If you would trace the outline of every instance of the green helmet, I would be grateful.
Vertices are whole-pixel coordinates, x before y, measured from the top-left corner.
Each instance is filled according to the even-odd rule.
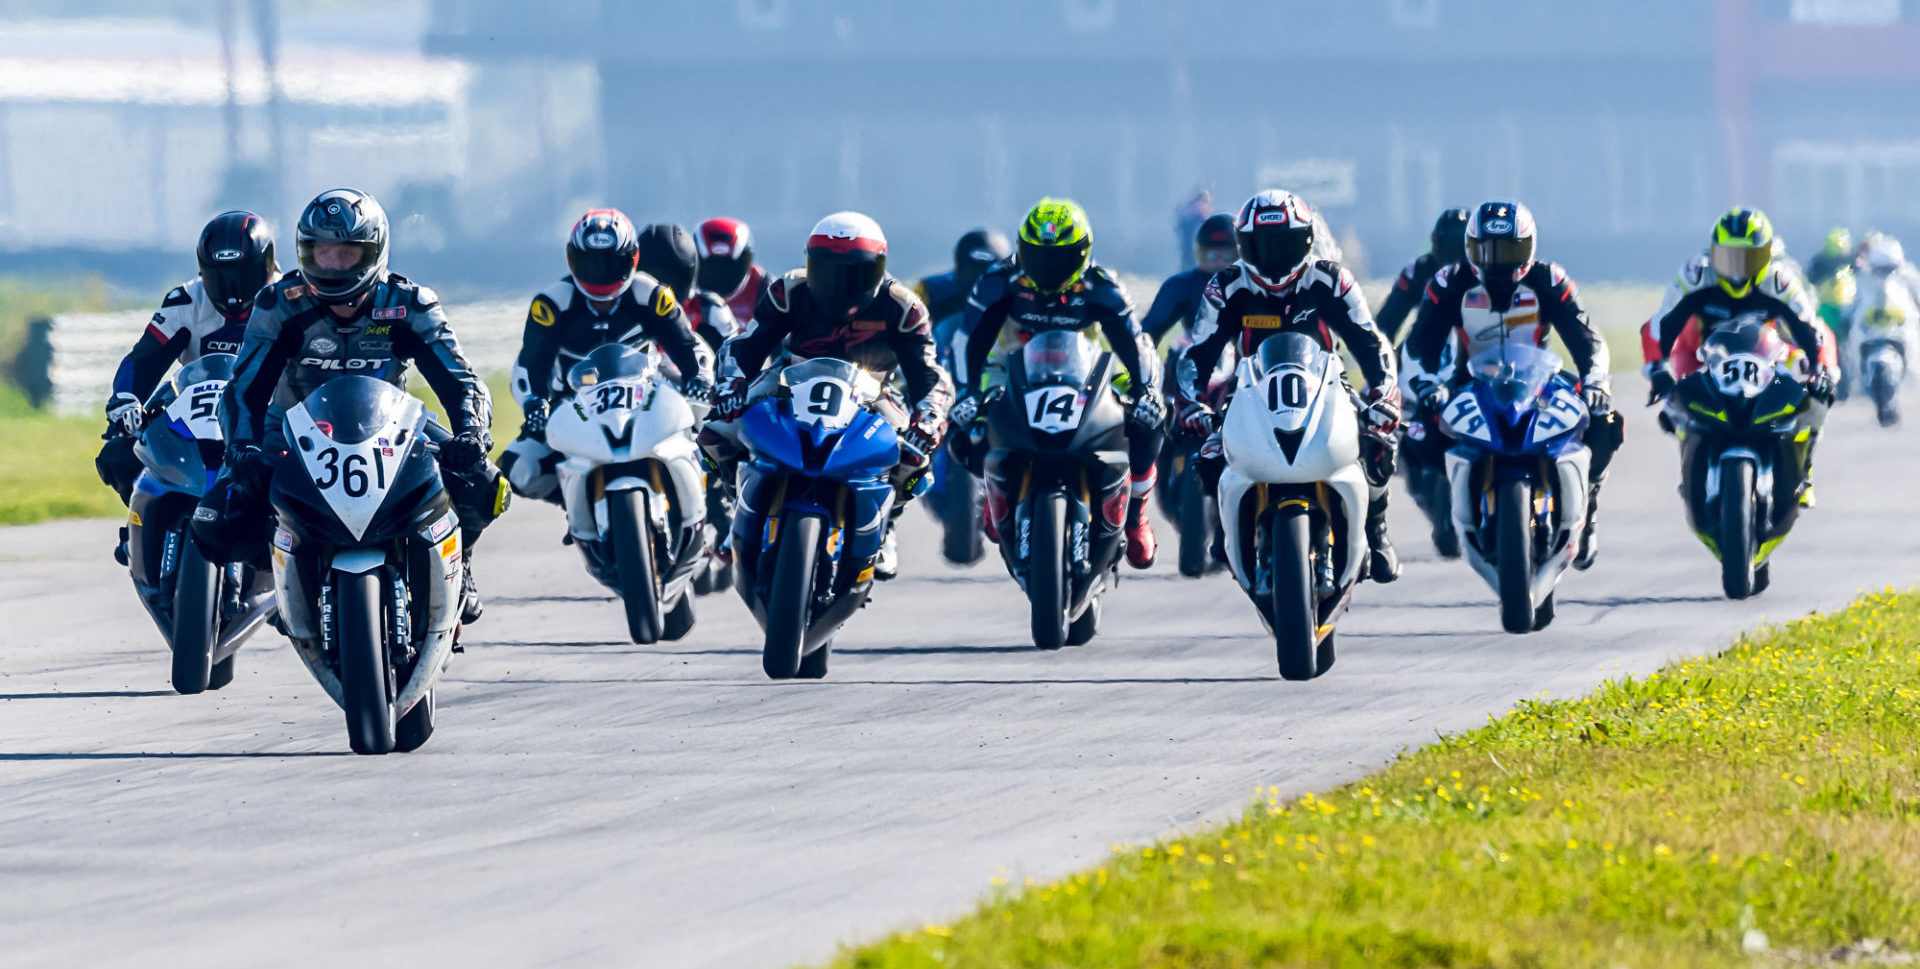
[[[1060,293],[1078,282],[1090,263],[1091,228],[1085,211],[1074,201],[1048,197],[1041,200],[1029,211],[1020,229],[1018,245],[1019,265],[1026,278],[1043,293]]]
[[[1766,216],[1757,210],[1737,208],[1728,212],[1717,221],[1710,249],[1710,264],[1722,288],[1730,295],[1738,298],[1746,296],[1769,266],[1773,255],[1774,232]]]
[[[1853,246],[1850,230],[1843,226],[1834,228],[1826,235],[1821,252],[1825,255],[1832,256],[1845,256],[1851,253]]]

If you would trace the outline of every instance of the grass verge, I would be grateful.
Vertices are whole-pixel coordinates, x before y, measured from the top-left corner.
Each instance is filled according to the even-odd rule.
[[[116,495],[98,479],[93,462],[100,446],[104,419],[55,417],[33,409],[17,389],[0,383],[0,455],[7,456],[0,463],[0,525],[28,524],[58,518],[120,516],[125,512]]]
[[[1920,598],[1890,591],[1863,597],[1843,611],[1753,633],[1720,655],[1605,685],[1583,700],[1529,700],[1486,726],[1403,756],[1384,771],[1336,791],[1287,802],[1263,796],[1234,824],[1151,846],[1118,846],[1103,866],[1052,882],[999,888],[975,912],[950,925],[931,925],[842,953],[837,969],[928,967],[1361,967],[1736,966],[1845,962],[1870,938],[1909,951],[1920,937]],[[1757,964],[1749,951],[1763,946],[1779,957]]]

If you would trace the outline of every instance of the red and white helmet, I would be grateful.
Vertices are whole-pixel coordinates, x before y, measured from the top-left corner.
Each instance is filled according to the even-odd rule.
[[[725,297],[732,297],[744,285],[752,269],[753,257],[750,228],[744,221],[728,217],[716,217],[701,223],[696,233],[700,252],[700,264],[697,274],[697,285],[699,289]]]
[[[805,252],[808,285],[814,304],[824,316],[834,319],[850,318],[869,304],[878,293],[885,279],[887,244],[884,234],[876,221],[861,213],[845,211],[832,214],[819,221],[810,233]]]
[[[1286,190],[1270,189],[1255,194],[1242,206],[1235,225],[1235,236],[1241,262],[1256,282],[1269,289],[1281,289],[1300,277],[1311,260],[1316,230],[1312,209],[1302,200]]]

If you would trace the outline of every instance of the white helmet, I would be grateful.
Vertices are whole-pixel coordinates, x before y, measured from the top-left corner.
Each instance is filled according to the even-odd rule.
[[[849,319],[866,307],[878,294],[885,280],[887,244],[884,234],[876,221],[860,212],[845,211],[832,214],[819,221],[810,233],[805,252],[808,286],[814,305],[824,316],[834,319]]]

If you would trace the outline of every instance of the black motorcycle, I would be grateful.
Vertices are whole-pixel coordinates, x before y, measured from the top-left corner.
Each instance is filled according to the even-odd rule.
[[[1723,591],[1730,599],[1743,599],[1764,590],[1770,582],[1768,558],[1795,523],[1812,439],[1824,422],[1828,406],[1810,394],[1790,363],[1793,353],[1771,321],[1755,313],[1724,324],[1704,340],[1699,351],[1700,369],[1679,380],[1663,411],[1664,421],[1680,438],[1682,488],[1692,529],[1721,562]]]
[[[1101,594],[1117,579],[1117,562],[1124,548],[1123,526],[1128,504],[1129,466],[1124,407],[1112,388],[1115,364],[1111,353],[1099,351],[1089,339],[1075,332],[1051,331],[1034,335],[1019,354],[1008,358],[1008,387],[987,398],[988,450],[985,461],[989,514],[994,514],[1003,560],[1030,600],[1033,641],[1042,650],[1085,644],[1098,632]]]

